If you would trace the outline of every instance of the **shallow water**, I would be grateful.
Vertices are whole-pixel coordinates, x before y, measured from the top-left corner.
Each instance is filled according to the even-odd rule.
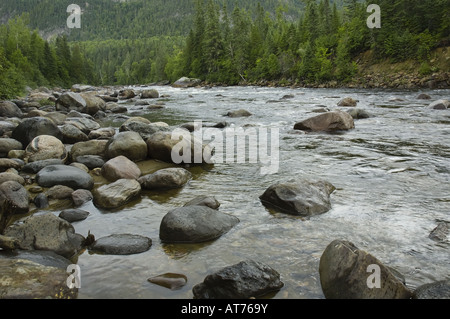
[[[320,256],[328,244],[335,239],[344,239],[352,242],[403,274],[410,289],[432,281],[449,278],[449,243],[436,243],[427,237],[435,227],[437,219],[450,220],[450,111],[432,111],[426,107],[430,102],[415,99],[420,92],[401,91],[337,89],[303,89],[236,87],[204,89],[176,89],[169,87],[154,87],[164,96],[165,110],[142,111],[129,104],[129,116],[145,116],[154,122],[163,121],[173,126],[196,120],[216,123],[226,120],[231,126],[280,129],[280,166],[277,174],[261,176],[261,164],[244,164],[226,163],[207,168],[190,168],[195,178],[182,189],[163,193],[147,192],[124,208],[113,212],[99,211],[91,203],[81,208],[92,213],[86,220],[74,224],[77,232],[85,236],[89,231],[98,238],[116,233],[131,233],[151,237],[154,245],[145,253],[127,256],[106,256],[85,252],[77,259],[81,272],[81,287],[78,298],[192,298],[192,286],[203,281],[207,274],[245,259],[253,259],[267,263],[279,272],[285,287],[272,298],[308,299],[323,298],[318,271]],[[213,242],[195,245],[163,245],[159,239],[159,222],[169,210],[180,206],[199,195],[213,195],[221,203],[220,210],[238,217],[241,222],[228,233]],[[258,197],[273,183],[296,178],[330,181],[338,189],[332,196],[332,209],[325,214],[307,219],[272,212],[263,207]],[[371,118],[356,121],[356,129],[342,134],[301,134],[292,130],[295,123],[312,116],[320,105],[335,109],[338,101],[347,95],[359,100],[358,106],[372,114]],[[173,291],[148,282],[148,278],[169,272],[187,275],[188,283],[181,289]],[[232,119],[223,117],[229,110],[245,109],[253,113],[252,117]],[[434,99],[449,98],[450,90],[426,91]],[[293,98],[281,99],[291,93]]]

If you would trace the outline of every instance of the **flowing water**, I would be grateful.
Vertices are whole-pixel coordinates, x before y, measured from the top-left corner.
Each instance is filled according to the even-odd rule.
[[[278,271],[285,287],[271,298],[309,299],[323,298],[318,270],[320,257],[327,245],[335,239],[345,239],[375,256],[385,264],[399,270],[405,277],[407,286],[413,289],[422,284],[449,278],[449,244],[433,242],[428,236],[440,220],[450,220],[450,112],[427,109],[429,102],[415,99],[420,92],[380,90],[333,89],[301,89],[242,87],[177,89],[165,86],[156,88],[163,96],[164,110],[143,111],[129,104],[129,116],[145,116],[154,122],[163,121],[175,126],[197,120],[210,123],[226,121],[232,126],[278,129],[280,133],[279,172],[271,175],[261,175],[262,164],[217,163],[214,167],[190,167],[195,178],[182,189],[166,192],[146,192],[137,200],[115,212],[100,211],[91,204],[81,207],[92,214],[85,220],[74,224],[76,231],[84,236],[90,231],[98,238],[116,233],[131,233],[150,237],[154,241],[151,249],[144,253],[126,256],[101,255],[85,252],[77,259],[81,272],[81,287],[78,298],[192,298],[192,287],[202,281],[210,273],[246,259],[252,259],[266,263]],[[159,224],[166,213],[200,195],[213,195],[221,203],[220,210],[238,217],[241,222],[229,232],[213,242],[194,245],[162,244],[159,239]],[[330,181],[337,189],[332,196],[332,209],[325,214],[307,219],[269,211],[260,203],[259,196],[273,183],[299,178]],[[367,110],[373,117],[355,121],[356,129],[340,134],[302,133],[292,130],[295,123],[315,115],[314,111],[322,106],[335,110],[339,100],[347,95],[359,100],[358,107]],[[173,291],[148,282],[148,278],[168,272],[186,274],[189,283],[181,289]],[[252,117],[232,119],[224,116],[229,110],[245,109],[253,113]],[[434,99],[449,98],[450,90],[426,91]]]

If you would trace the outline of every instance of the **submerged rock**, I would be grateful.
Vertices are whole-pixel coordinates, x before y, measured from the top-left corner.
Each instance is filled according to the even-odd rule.
[[[218,209],[220,206],[220,204],[215,197],[211,196],[198,196],[184,205],[185,207],[188,206],[206,206],[213,209]]]
[[[432,102],[429,106],[430,109],[439,110],[444,110],[449,108],[450,106],[450,101],[448,100],[440,99],[442,100],[439,100]]]
[[[335,240],[327,246],[320,259],[319,271],[321,284],[324,295],[328,299],[410,299],[412,294],[409,290],[392,272],[389,268],[385,266],[377,259],[366,252],[359,249],[353,244],[347,241],[339,240]],[[374,271],[372,267],[380,269],[379,278],[379,287],[375,286],[377,280],[372,281],[371,275]]]
[[[238,110],[236,110],[228,112],[227,115],[229,117],[234,118],[243,117],[247,117],[252,116],[252,112],[251,114],[249,111],[242,109]]]
[[[192,174],[184,168],[169,168],[165,169],[162,169],[152,174],[146,175],[138,179],[140,184],[143,189],[154,189],[158,190],[173,189],[183,187],[192,178]]]
[[[348,97],[344,98],[338,102],[338,106],[347,107],[356,107],[358,102],[358,101],[352,98]]]
[[[332,184],[322,181],[317,182],[301,181],[295,182],[291,181],[286,183],[278,183],[271,186],[260,197],[261,201],[266,207],[274,209],[283,213],[300,216],[310,216],[322,214],[330,210],[331,208],[330,195],[334,192],[335,188]]]
[[[185,275],[173,273],[167,273],[165,274],[164,274],[149,278],[148,281],[155,284],[172,290],[176,290],[181,288],[186,285],[187,281],[187,277]]]
[[[273,292],[280,290],[284,285],[280,278],[280,274],[275,270],[269,266],[263,263],[250,260],[246,260],[234,265],[227,267],[207,276],[202,283],[195,285],[192,290],[195,299],[245,299],[261,297]]]
[[[152,240],[150,238],[138,235],[126,234],[116,234],[100,238],[95,241],[89,248],[89,250],[94,252],[111,255],[128,255],[141,253],[146,251],[150,249],[152,244]]]
[[[218,238],[233,228],[239,221],[238,217],[223,213],[205,206],[188,206],[175,209],[171,211],[163,217],[160,227],[160,238],[163,242],[170,243],[197,243],[211,241]]]
[[[339,111],[333,112],[328,112],[295,124],[294,128],[295,130],[312,131],[317,132],[322,131],[329,132],[346,130],[350,130],[355,128],[353,117],[349,114],[345,112]]]

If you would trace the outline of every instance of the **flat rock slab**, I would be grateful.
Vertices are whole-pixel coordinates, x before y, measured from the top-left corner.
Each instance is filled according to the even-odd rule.
[[[203,282],[193,287],[194,298],[199,299],[248,299],[254,297],[260,297],[281,289],[285,285],[280,279],[280,274],[275,270],[269,266],[263,263],[251,260],[247,260],[231,266],[227,267],[207,276]]]
[[[163,242],[180,243],[197,243],[210,241],[218,238],[229,231],[233,227],[240,222],[237,217],[223,213],[205,206],[186,206],[171,211],[163,217],[160,227],[160,238]]]
[[[171,273],[168,273],[164,274],[149,278],[148,281],[155,284],[172,290],[176,290],[181,288],[186,285],[187,281],[187,277],[186,276],[182,274]]]
[[[128,255],[141,253],[146,251],[150,249],[152,244],[152,240],[150,238],[138,235],[126,234],[115,234],[97,239],[94,243],[89,249],[91,251],[103,254],[112,255]]]

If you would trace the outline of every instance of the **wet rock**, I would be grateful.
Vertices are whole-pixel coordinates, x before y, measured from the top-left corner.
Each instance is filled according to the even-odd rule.
[[[194,87],[200,84],[201,82],[201,80],[192,78],[183,77],[174,82],[172,86],[176,88],[185,88]]]
[[[152,240],[149,238],[144,236],[129,234],[114,234],[109,236],[100,238],[95,241],[94,244],[89,247],[89,250],[95,252],[103,254],[112,255],[125,255],[138,254],[147,251],[151,248],[152,244]]]
[[[220,206],[220,204],[215,197],[211,196],[198,196],[184,205],[185,207],[188,206],[206,206],[213,209],[218,209]]]
[[[122,155],[110,160],[103,165],[102,170],[102,174],[108,181],[114,182],[120,179],[138,179],[141,175],[141,171],[137,165],[126,157]]]
[[[216,272],[205,277],[204,282],[194,286],[192,291],[195,299],[247,299],[261,297],[273,292],[279,291],[284,285],[280,278],[280,274],[275,270],[269,266],[263,263],[250,260],[246,260],[234,265],[226,267]]]
[[[64,139],[60,130],[54,122],[47,118],[37,117],[35,118],[29,118],[24,120],[14,129],[12,133],[12,137],[22,143],[23,146],[27,145],[35,138],[42,135],[46,135],[53,136],[60,140]]]
[[[29,211],[29,204],[30,200],[29,195],[26,189],[19,183],[15,181],[6,181],[0,185],[0,203],[7,202],[10,204],[9,210],[7,212],[3,211],[2,214],[14,215],[19,214],[27,214]],[[3,217],[7,218],[8,216]]]
[[[241,110],[236,110],[228,112],[226,116],[233,118],[244,117],[248,117],[253,115],[248,111],[243,109],[239,109]]]
[[[100,139],[108,140],[116,134],[116,130],[113,128],[99,128],[101,129],[94,130],[89,133],[88,138],[91,140],[97,139],[102,140]]]
[[[450,222],[439,222],[436,228],[433,229],[429,235],[429,238],[437,242],[443,242],[447,240],[447,237],[450,232]]]
[[[0,117],[5,117],[9,118],[14,117],[22,118],[23,114],[21,110],[15,103],[8,101],[0,101]]]
[[[107,158],[114,158],[120,156],[124,156],[133,161],[138,161],[143,160],[147,158],[147,145],[140,135],[135,132],[121,132],[109,140],[108,144],[106,146],[106,152]]]
[[[90,170],[101,167],[105,164],[105,162],[104,158],[98,155],[83,155],[85,156],[80,156],[75,159],[75,161],[84,165]]]
[[[53,251],[57,254],[67,258],[69,258],[77,254],[79,250],[81,250],[84,239],[82,235],[75,233],[74,227],[66,221],[50,213],[49,214],[33,216],[25,219],[23,223],[11,225],[10,227],[5,230],[5,235],[19,239],[19,247],[24,250],[46,250]]]
[[[307,217],[325,213],[331,209],[330,195],[334,192],[335,188],[334,186],[327,182],[322,181],[316,182],[310,182],[305,180],[303,181],[290,181],[286,183],[278,183],[271,186],[260,197],[262,204],[269,208],[274,209],[280,212],[293,215]]]
[[[166,273],[164,274],[149,278],[148,281],[155,284],[172,290],[176,290],[181,288],[186,285],[187,281],[187,277],[185,275],[173,273]]]
[[[23,150],[23,144],[18,141],[14,139],[10,138],[0,138],[0,156],[2,157],[6,157],[11,150]]]
[[[152,134],[159,132],[167,132],[170,130],[169,127],[166,127],[152,123],[146,123],[139,121],[127,121],[120,127],[119,131],[122,132],[137,132],[141,136],[144,141],[148,139]]]
[[[312,131],[318,132],[319,131],[331,132],[335,131],[348,130],[354,129],[355,127],[354,121],[351,115],[345,112],[337,111],[335,112],[328,112],[306,120],[298,123],[294,127],[295,130]]]
[[[14,181],[22,185],[25,185],[25,181],[23,177],[17,174],[8,172],[3,172],[1,173],[0,174],[0,184],[2,184],[5,182],[10,181]]]
[[[171,211],[163,217],[160,227],[160,238],[163,242],[170,243],[197,243],[215,240],[233,228],[239,221],[238,217],[223,213],[205,206],[188,206],[175,209]]]
[[[439,110],[444,110],[449,108],[450,106],[450,101],[442,99],[440,100],[439,100],[432,102],[429,106],[430,109]]]
[[[417,99],[424,100],[430,100],[431,98],[431,96],[427,94],[423,93],[419,94],[417,97]]]
[[[328,299],[410,299],[412,294],[405,286],[392,272],[377,259],[366,252],[359,249],[353,244],[347,241],[339,240],[335,240],[327,246],[320,259],[319,271],[321,284],[324,295]],[[369,265],[379,267],[380,271],[380,288],[376,287],[370,288],[368,283],[370,279],[371,274]],[[371,285],[375,283],[370,281]]]
[[[83,108],[83,112],[93,116],[94,115],[99,111],[105,109],[106,103],[104,100],[97,96],[96,97],[96,93],[82,93],[81,95],[84,100],[85,100],[86,104],[86,106],[84,110]]]
[[[150,190],[154,189],[159,190],[171,189],[180,188],[184,186],[192,177],[191,173],[185,169],[181,168],[169,168],[165,169],[162,169],[152,174],[146,175],[138,179],[139,183],[140,183],[142,188]]]
[[[136,93],[131,89],[124,89],[119,92],[119,98],[124,99],[130,99],[135,97],[136,95]]]
[[[150,90],[146,90],[142,91],[141,96],[142,99],[150,99],[159,98],[160,96],[158,91],[154,89],[148,89]]]
[[[33,198],[33,202],[37,208],[45,209],[45,208],[49,207],[49,201],[47,195],[43,193],[39,193],[41,194],[36,195],[34,199]]]
[[[126,204],[130,201],[135,198],[139,195],[141,191],[141,187],[138,181],[131,179],[121,179],[111,184],[105,185],[100,187],[93,192],[94,198],[94,203],[97,207],[107,209],[113,209],[118,208]]]
[[[345,98],[344,98],[338,102],[338,106],[347,107],[356,107],[358,101],[352,98],[348,97],[347,97]]]
[[[107,156],[106,155],[106,147],[108,143],[108,140],[89,140],[91,141],[81,142],[74,144],[70,151],[70,157],[72,161],[76,161],[77,158],[81,156],[88,155],[97,155],[103,157]]]
[[[0,281],[0,295],[4,299],[76,299],[78,295],[78,289],[74,288],[70,289],[67,284],[68,273],[67,268],[72,262],[52,252],[33,252],[19,251],[12,253],[0,252],[0,272],[2,275],[2,281]]]
[[[67,199],[71,198],[71,194],[75,191],[73,189],[67,186],[61,185],[55,185],[47,190],[46,193],[48,199],[54,199],[58,200]]]
[[[56,109],[57,111],[68,112],[72,110],[77,110],[75,111],[83,112],[86,108],[86,102],[82,96],[78,93],[70,92],[66,92],[68,93],[64,93],[60,96],[59,97],[56,102]]]
[[[67,151],[63,143],[58,139],[52,136],[46,135],[42,135],[33,139],[30,143],[26,148],[25,158],[27,158],[29,164],[31,162],[46,160],[51,159],[58,159],[64,162],[68,155]]]
[[[36,181],[40,186],[45,187],[51,187],[57,185],[64,185],[70,187],[74,189],[92,189],[94,183],[92,178],[89,174],[82,170],[78,168],[72,166],[62,165],[50,165],[40,170],[36,177]]]
[[[353,119],[366,119],[371,117],[371,115],[365,110],[357,108],[353,108],[347,111],[347,113],[351,115]]]
[[[45,167],[47,166],[56,165],[63,165],[64,163],[62,160],[58,159],[47,159],[49,160],[34,161],[36,162],[29,163],[23,166],[22,170],[21,170],[23,173],[36,174]]]
[[[71,196],[72,200],[75,206],[75,207],[79,207],[93,199],[93,195],[92,194],[89,190],[80,189],[75,191],[71,194]]]
[[[79,209],[69,209],[62,211],[59,215],[59,217],[71,223],[84,220],[88,217],[90,213],[86,211]]]
[[[80,142],[88,141],[89,140],[88,136],[77,127],[71,124],[65,124],[60,128],[63,138],[63,142],[67,144],[74,144]]]
[[[449,279],[426,284],[420,286],[414,291],[413,295],[413,299],[442,299],[442,300],[446,299],[450,299],[450,280]]]
[[[195,164],[210,163],[213,152],[208,145],[203,145],[201,140],[194,138],[186,129],[185,131],[187,135],[182,135],[175,134],[174,139],[172,139],[172,133],[168,132],[158,132],[152,135],[147,139],[148,153],[149,158],[156,159],[168,163],[172,163],[179,164],[183,163],[188,164]],[[179,156],[172,158],[172,151],[176,155],[178,151]],[[178,162],[179,158],[183,161]]]

